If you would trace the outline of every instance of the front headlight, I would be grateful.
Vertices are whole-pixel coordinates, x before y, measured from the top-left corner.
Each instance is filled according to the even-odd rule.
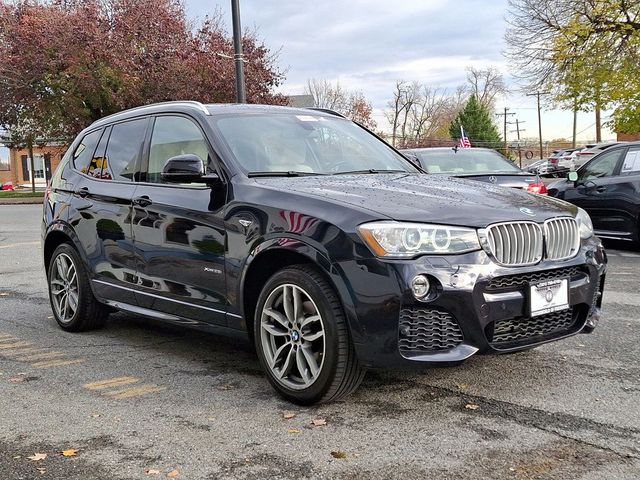
[[[358,231],[365,242],[375,255],[382,257],[399,258],[411,257],[422,254],[435,254],[464,253],[480,249],[477,233],[475,229],[449,226],[415,223],[389,222],[376,222],[360,225]]]
[[[578,208],[578,211],[575,217],[579,228],[580,236],[583,239],[587,239],[593,236],[593,226],[590,217],[586,211],[581,208]]]

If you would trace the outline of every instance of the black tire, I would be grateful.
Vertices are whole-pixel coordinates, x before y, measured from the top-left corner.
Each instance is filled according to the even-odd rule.
[[[59,326],[64,330],[72,332],[86,331],[99,328],[104,325],[110,311],[108,307],[98,302],[93,294],[84,264],[75,248],[71,245],[67,243],[63,243],[56,248],[52,255],[49,265],[47,275],[49,297],[53,314]],[[77,278],[77,307],[73,315],[68,318],[62,319],[54,303],[54,298],[52,281],[56,271],[56,260],[63,255],[65,260],[70,259],[73,263]]]
[[[266,283],[259,297],[254,320],[254,336],[257,354],[269,381],[280,396],[293,403],[304,405],[338,400],[356,390],[367,372],[360,366],[351,340],[342,305],[334,289],[316,268],[306,265],[296,265],[285,268],[273,275]],[[284,285],[293,285],[302,288],[316,306],[324,329],[324,359],[314,382],[306,388],[300,389],[289,388],[278,380],[272,368],[268,365],[262,343],[261,322],[263,309],[270,294]]]

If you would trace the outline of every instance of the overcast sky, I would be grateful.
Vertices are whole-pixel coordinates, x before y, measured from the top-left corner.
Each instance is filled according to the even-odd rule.
[[[280,50],[279,67],[286,72],[286,79],[280,90],[286,94],[301,94],[308,78],[324,78],[350,89],[361,90],[373,104],[376,120],[381,127],[385,123],[383,111],[391,98],[395,80],[418,81],[434,87],[453,89],[465,81],[465,67],[498,67],[514,90],[518,87],[513,81],[508,63],[503,56],[506,6],[507,0],[478,1],[474,0],[347,0],[240,0],[242,29],[257,29],[265,44],[273,50]],[[509,107],[518,119],[524,122],[524,136],[537,137],[537,115],[535,99],[516,92],[498,102],[497,108]],[[543,111],[543,139],[548,140],[561,137],[571,138],[572,130],[572,112]],[[188,14],[197,21],[219,9],[222,13],[231,32],[230,0],[186,0]],[[578,122],[579,140],[595,139],[594,114],[579,114]],[[614,134],[605,129],[603,139],[614,138]],[[515,133],[508,133],[508,139],[515,139]]]

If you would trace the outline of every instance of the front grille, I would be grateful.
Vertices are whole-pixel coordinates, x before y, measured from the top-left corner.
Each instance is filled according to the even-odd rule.
[[[492,225],[487,228],[487,238],[490,251],[500,264],[513,266],[520,265],[526,265],[538,263],[542,258],[543,235],[542,230],[538,224],[533,222],[511,222]]]
[[[558,278],[566,278],[575,279],[586,274],[579,266],[577,266],[563,268],[504,276],[493,278],[487,286],[487,290],[495,290],[515,288],[527,285],[528,284]]]
[[[400,313],[399,331],[400,335],[399,344],[399,349],[401,353],[437,352],[451,349],[463,342],[462,332],[452,315],[445,311],[436,309],[404,308]]]
[[[485,247],[493,256],[499,264],[507,266],[520,266],[536,264],[545,256],[551,260],[560,260],[570,258],[577,254],[580,246],[579,228],[575,219],[568,217],[547,220],[544,224],[544,232],[540,224],[533,222],[508,222],[491,225],[485,230],[486,240]],[[542,248],[546,242],[546,249]]]
[[[553,260],[559,260],[573,257],[578,251],[580,242],[579,229],[576,221],[572,218],[557,218],[545,222],[546,252],[546,258]]]
[[[569,331],[574,322],[573,313],[573,308],[570,309],[529,318],[522,317],[518,318],[496,321],[494,325],[491,345],[497,345],[511,343],[516,343],[526,341],[534,341],[538,338],[561,332]]]

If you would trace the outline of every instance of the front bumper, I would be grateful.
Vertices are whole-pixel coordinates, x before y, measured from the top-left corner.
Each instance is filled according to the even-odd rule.
[[[522,350],[579,333],[592,331],[599,317],[606,270],[606,255],[599,239],[594,237],[584,242],[578,255],[566,261],[544,261],[534,266],[514,268],[498,266],[482,251],[456,256],[427,256],[409,261],[355,260],[339,265],[347,277],[356,280],[351,283],[352,296],[355,300],[348,312],[353,340],[361,363],[370,368],[407,366],[419,364],[458,363],[477,353],[501,353]],[[557,278],[569,278],[569,310],[529,317],[529,283]],[[417,274],[427,274],[434,286],[426,301],[417,301],[409,290],[410,281]]]

